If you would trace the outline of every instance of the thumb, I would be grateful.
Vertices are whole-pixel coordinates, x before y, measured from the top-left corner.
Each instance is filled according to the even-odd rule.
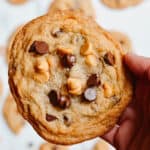
[[[126,55],[125,55],[124,59],[125,63],[133,74],[137,77],[139,78],[143,78],[150,81],[150,58],[148,58],[140,56],[133,54],[128,54]]]

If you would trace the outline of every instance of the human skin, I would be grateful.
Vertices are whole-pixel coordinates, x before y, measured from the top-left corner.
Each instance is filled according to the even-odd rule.
[[[124,58],[124,62],[133,75],[135,89],[134,92],[134,96],[132,102],[125,111],[121,117],[117,125],[103,137],[103,138],[111,144],[118,150],[150,150],[150,58],[146,58],[141,56],[139,56],[132,54],[127,54]]]

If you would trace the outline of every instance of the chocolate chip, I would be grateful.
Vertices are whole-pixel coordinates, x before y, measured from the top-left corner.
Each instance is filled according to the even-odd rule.
[[[100,80],[98,80],[97,74],[93,74],[88,78],[87,83],[87,85],[90,86],[98,86],[100,84]]]
[[[123,45],[124,43],[124,41],[122,40],[120,40],[120,44]]]
[[[60,108],[64,109],[69,107],[71,105],[71,101],[69,96],[67,96],[61,95],[58,100],[58,104]]]
[[[46,114],[46,120],[50,122],[51,121],[53,121],[57,119],[58,118],[54,116],[49,114]]]
[[[51,90],[48,95],[49,99],[52,104],[52,105],[57,106],[58,106],[58,102],[59,96],[57,93],[57,91],[53,90]]]
[[[61,29],[57,28],[53,30],[51,34],[52,34],[53,37],[58,37],[63,33],[63,29]]]
[[[84,95],[83,95],[85,100],[90,101],[94,101],[96,98],[96,90],[93,88],[88,88],[84,91]]]
[[[71,55],[66,55],[62,56],[61,60],[61,64],[64,66],[62,67],[69,68],[73,67],[74,63],[75,65],[76,59],[75,55],[73,55],[69,54]]]
[[[111,52],[107,52],[109,53],[106,53],[104,57],[104,62],[105,60],[106,64],[110,65],[114,65],[115,64],[115,60],[114,56]]]
[[[43,41],[34,41],[30,48],[29,52],[33,52],[41,55],[45,54],[49,52],[49,47],[47,43]]]
[[[58,107],[63,109],[67,108],[71,105],[71,101],[69,96],[65,95],[58,94],[57,91],[53,90],[52,89],[48,95],[50,101],[53,106]]]
[[[68,126],[70,126],[72,122],[71,117],[68,116],[70,115],[65,114],[63,115],[64,123]]]

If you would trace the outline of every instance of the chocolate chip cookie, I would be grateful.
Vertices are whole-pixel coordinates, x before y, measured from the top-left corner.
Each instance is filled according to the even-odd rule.
[[[7,98],[4,105],[3,110],[3,114],[6,121],[9,127],[12,131],[13,132],[16,134],[18,134],[21,130],[23,127],[25,123],[24,119],[22,117],[19,113],[17,109],[16,103],[15,102],[11,94],[7,97]]]
[[[82,11],[85,14],[89,16],[95,17],[95,14],[94,9],[92,5],[92,1],[90,0],[54,0],[51,5],[49,9],[49,12],[52,13],[53,13],[58,10],[63,10],[67,9],[72,10],[78,10],[78,9]]]
[[[105,5],[111,8],[118,9],[126,8],[132,6],[136,5],[142,2],[144,0],[101,0]]]
[[[10,53],[9,74],[9,84],[13,95],[17,103],[19,110],[25,119],[29,121],[38,134],[50,142],[58,144],[69,144],[78,143],[104,134],[114,126],[119,117],[130,101],[132,97],[132,85],[129,77],[122,62],[123,55],[119,45],[113,39],[109,33],[97,25],[95,21],[90,17],[85,16],[83,13],[76,11],[61,11],[54,14],[48,14],[32,21],[23,27],[16,36],[11,47]]]
[[[131,41],[129,37],[125,34],[117,31],[110,31],[111,35],[119,42],[122,48],[125,53],[131,52],[133,50]]]
[[[39,150],[67,150],[69,149],[65,146],[62,146],[56,145],[49,143],[45,143],[41,145]]]

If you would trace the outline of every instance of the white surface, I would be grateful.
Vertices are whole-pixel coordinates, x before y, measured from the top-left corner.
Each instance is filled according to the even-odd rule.
[[[123,10],[114,10],[110,9],[99,3],[99,0],[93,0],[97,15],[97,22],[107,29],[111,29],[118,30],[125,32],[131,37],[133,44],[135,50],[138,54],[150,57],[150,37],[149,39],[150,31],[150,0],[144,0],[146,1],[139,6]],[[8,39],[10,35],[14,30],[18,26],[32,19],[45,13],[48,7],[51,0],[29,0],[29,2],[23,5],[18,6],[9,4],[6,0],[0,0],[0,46],[6,45]],[[27,124],[20,134],[16,136],[10,131],[5,122],[1,112],[0,117],[0,150],[38,150],[38,147],[42,140],[33,130],[31,126]],[[2,111],[3,104],[6,97],[9,91],[7,80],[7,66],[5,63],[5,59],[0,55],[0,66],[1,70],[0,73],[0,77],[3,81],[4,91],[0,101],[0,111]],[[70,150],[90,150],[95,140],[87,142],[73,146]],[[29,148],[27,144],[31,142],[33,143],[33,147]]]

